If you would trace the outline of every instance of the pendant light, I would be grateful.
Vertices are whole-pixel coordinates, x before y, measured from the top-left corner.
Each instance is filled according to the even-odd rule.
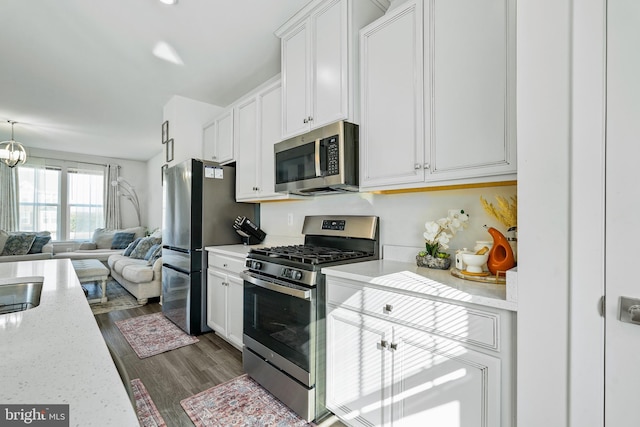
[[[14,124],[17,122],[8,120],[11,125],[11,140],[4,141],[0,142],[0,160],[4,162],[8,166],[12,168],[19,164],[24,164],[27,157],[26,152],[21,143],[14,140]]]

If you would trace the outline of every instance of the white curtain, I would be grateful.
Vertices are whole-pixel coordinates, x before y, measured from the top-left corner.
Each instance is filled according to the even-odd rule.
[[[18,190],[18,176],[16,168],[10,168],[2,162],[0,162],[0,229],[7,231],[18,231],[18,199],[19,195]]]
[[[121,224],[120,211],[120,199],[118,193],[118,187],[112,185],[112,182],[118,182],[119,172],[119,165],[106,165],[105,170],[105,210],[104,208],[105,216],[105,227],[108,229],[120,229]]]

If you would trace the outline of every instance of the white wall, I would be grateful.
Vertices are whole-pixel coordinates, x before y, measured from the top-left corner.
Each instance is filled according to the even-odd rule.
[[[169,138],[173,138],[174,150],[174,160],[168,164],[171,166],[189,158],[203,158],[202,135],[203,125],[212,119],[224,109],[214,105],[205,103],[176,95],[171,98],[163,108],[163,119],[169,122]],[[161,145],[161,126],[159,123],[158,130],[158,144]],[[164,153],[165,146],[161,147]],[[163,160],[166,160],[166,156],[163,156]]]
[[[148,194],[147,202],[148,212],[148,221],[147,221],[149,230],[153,230],[157,228],[162,228],[162,195],[161,172],[162,165],[165,164],[165,154],[163,150],[147,161],[147,176],[146,183]]]
[[[301,230],[305,215],[334,214],[367,215],[375,215],[380,217],[380,243],[401,246],[424,247],[423,235],[425,222],[445,217],[450,209],[464,209],[470,216],[469,227],[455,236],[450,243],[449,253],[453,254],[456,250],[464,247],[473,248],[476,240],[493,240],[483,227],[486,223],[506,233],[505,227],[485,213],[480,201],[481,196],[496,205],[495,195],[510,197],[516,194],[516,186],[498,187],[417,192],[398,194],[380,194],[366,193],[325,195],[292,201],[261,204],[261,228],[270,236],[281,236],[302,237]],[[293,225],[288,225],[289,213],[293,216]]]
[[[142,226],[147,225],[147,216],[149,211],[145,202],[148,198],[148,194],[146,182],[147,170],[147,166],[145,162],[115,158],[111,158],[78,154],[58,151],[29,148],[28,155],[46,159],[53,159],[62,160],[70,162],[84,162],[100,164],[117,164],[121,166],[120,171],[120,176],[126,179],[135,189],[141,203],[141,216]],[[121,213],[122,227],[125,228],[137,226],[137,216],[132,204],[128,201],[122,198],[120,207]]]

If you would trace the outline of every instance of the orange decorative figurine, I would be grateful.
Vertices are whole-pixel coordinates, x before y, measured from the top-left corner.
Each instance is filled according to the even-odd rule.
[[[511,247],[507,239],[501,232],[491,226],[488,231],[492,237],[494,242],[489,254],[487,262],[487,266],[491,274],[504,276],[508,270],[515,266],[515,258]]]

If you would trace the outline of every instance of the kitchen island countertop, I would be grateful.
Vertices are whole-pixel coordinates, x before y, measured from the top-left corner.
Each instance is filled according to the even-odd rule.
[[[457,278],[451,275],[450,270],[439,270],[419,267],[414,263],[383,259],[379,260],[355,263],[323,268],[322,273],[329,276],[363,282],[379,287],[403,292],[426,295],[437,299],[464,302],[513,311],[517,311],[517,303],[506,300],[506,285],[480,283]]]
[[[72,266],[71,260],[66,259],[13,262],[0,263],[0,281],[24,277],[45,278],[39,306],[25,311],[0,315],[0,404],[40,405],[53,404],[69,404],[69,426],[139,426],[135,412]]]

